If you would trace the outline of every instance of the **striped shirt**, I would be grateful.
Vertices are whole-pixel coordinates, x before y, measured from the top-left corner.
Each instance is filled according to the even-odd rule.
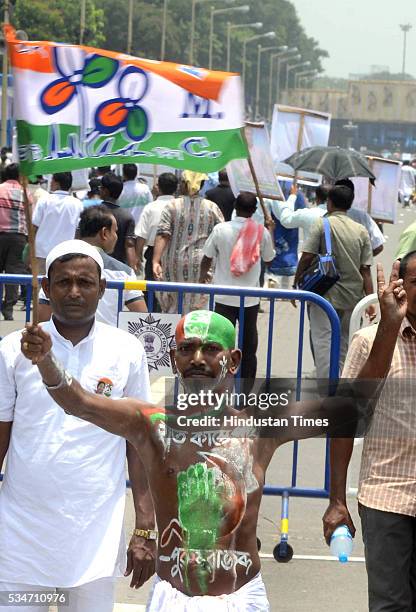
[[[387,380],[380,395],[369,430],[365,436],[361,462],[358,497],[359,502],[367,507],[389,512],[412,516],[416,516],[416,414],[414,398],[414,391],[416,375],[416,333],[406,317],[402,323],[398,336]],[[353,338],[347,356],[343,372],[343,378],[355,378],[368,358],[378,327],[374,325],[359,331]]]
[[[25,214],[23,194],[23,190],[19,182],[15,180],[8,180],[0,184],[0,232],[11,233],[17,233],[27,235],[27,226]]]

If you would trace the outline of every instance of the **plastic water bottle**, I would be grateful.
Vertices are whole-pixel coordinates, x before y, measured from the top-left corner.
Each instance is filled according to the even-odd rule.
[[[338,558],[341,563],[346,563],[353,550],[353,541],[352,536],[349,529],[346,525],[341,525],[334,531],[330,541],[330,550],[332,555]]]

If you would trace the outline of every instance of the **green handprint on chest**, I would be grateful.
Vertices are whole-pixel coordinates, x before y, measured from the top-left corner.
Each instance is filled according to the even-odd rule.
[[[218,478],[219,471],[216,467],[208,468],[207,463],[200,463],[191,465],[184,471],[179,473],[177,478],[178,498],[178,517],[184,532],[184,539],[187,548],[201,550],[213,550],[220,533],[220,527],[223,514],[223,503],[225,491],[225,485],[221,478]]]

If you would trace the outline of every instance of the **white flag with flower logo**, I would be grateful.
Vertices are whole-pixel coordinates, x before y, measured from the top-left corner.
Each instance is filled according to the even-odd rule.
[[[16,39],[14,29],[6,25],[5,30],[12,67],[14,84],[14,117],[17,126],[19,159],[24,175],[41,174],[81,168],[131,162],[169,165],[176,168],[207,172],[219,170],[231,160],[247,157],[247,148],[241,136],[244,103],[239,75],[171,63],[137,58],[127,55],[88,47],[47,42],[23,42]]]

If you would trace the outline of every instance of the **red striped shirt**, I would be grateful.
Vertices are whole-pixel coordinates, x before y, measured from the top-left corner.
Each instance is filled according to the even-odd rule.
[[[15,180],[8,180],[0,185],[0,232],[17,233],[27,235],[27,226],[24,205],[23,190],[19,182]]]

